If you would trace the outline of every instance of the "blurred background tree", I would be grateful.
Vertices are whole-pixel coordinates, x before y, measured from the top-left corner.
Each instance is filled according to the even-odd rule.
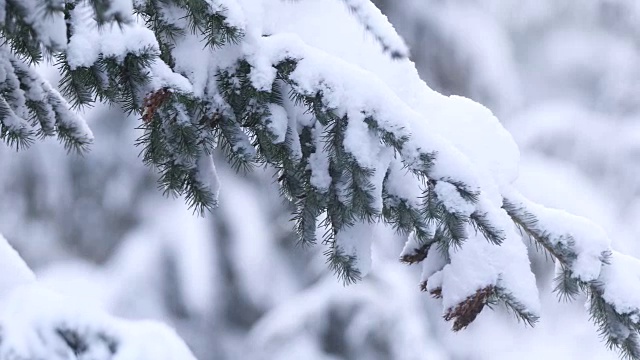
[[[618,358],[604,348],[580,303],[558,303],[551,291],[553,274],[544,256],[531,251],[543,303],[542,319],[534,329],[521,327],[502,311],[486,312],[464,332],[452,334],[434,300],[414,289],[420,274],[396,261],[403,242],[381,241],[374,243],[374,271],[360,283],[345,288],[327,268],[320,248],[298,248],[289,221],[291,209],[281,201],[269,169],[239,175],[223,161],[216,162],[223,185],[219,209],[205,218],[194,217],[181,200],[164,199],[156,188],[155,175],[142,165],[135,146],[137,119],[125,117],[118,109],[97,106],[85,114],[97,136],[91,152],[83,157],[68,156],[56,141],[45,141],[19,153],[0,146],[0,229],[47,284],[60,291],[103,305],[118,316],[161,319],[175,326],[200,359],[461,359]],[[523,158],[518,188],[531,199],[596,220],[609,232],[616,248],[639,257],[639,205],[640,98],[637,93],[640,76],[640,4],[633,0],[543,0],[525,3],[515,0],[379,0],[375,1],[410,45],[412,57],[428,85],[441,93],[467,96],[490,108],[517,139]],[[387,239],[396,235],[382,226],[375,236]],[[54,78],[55,70],[41,69]]]

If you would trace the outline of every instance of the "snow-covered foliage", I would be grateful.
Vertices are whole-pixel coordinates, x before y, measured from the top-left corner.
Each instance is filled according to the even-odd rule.
[[[2,331],[2,341],[0,345],[0,359],[68,359],[81,358],[134,360],[151,358],[172,360],[177,359],[191,360],[195,359],[188,348],[173,330],[162,324],[150,321],[128,321],[114,318],[88,304],[78,303],[75,299],[59,295],[37,282],[35,276],[13,248],[0,235],[0,256],[3,276],[0,282],[0,327]]]
[[[121,104],[125,110],[142,115],[144,161],[159,168],[161,185],[169,192],[185,194],[189,203],[201,209],[218,204],[218,179],[211,155],[217,147],[223,150],[231,163],[240,168],[263,163],[275,166],[281,191],[295,204],[294,219],[300,242],[314,244],[318,226],[324,227],[329,265],[348,281],[357,280],[369,271],[375,222],[390,224],[409,241],[400,256],[407,263],[422,263],[422,289],[442,300],[443,315],[457,331],[469,325],[487,305],[503,304],[526,322],[535,323],[541,310],[526,248],[517,229],[521,230],[558,260],[560,275],[559,291],[566,295],[587,294],[592,316],[610,344],[621,348],[629,356],[638,357],[638,315],[640,302],[620,287],[619,272],[636,273],[636,260],[612,251],[607,234],[588,221],[540,206],[523,197],[513,186],[518,174],[519,151],[513,140],[487,108],[462,97],[445,97],[428,88],[418,77],[413,64],[405,59],[406,47],[383,16],[366,1],[239,1],[155,1],[81,2],[36,6],[30,13],[8,1],[7,8],[34,39],[22,45],[20,29],[4,24],[3,33],[11,50],[30,61],[37,61],[40,44],[58,58],[62,72],[61,89],[73,105],[89,105],[96,97]],[[8,140],[25,138],[17,128],[18,117],[5,117],[3,131]],[[22,110],[20,128],[41,127],[52,120],[28,125],[29,110]],[[46,10],[54,14],[39,22],[26,13],[38,14]],[[89,131],[73,132],[72,139],[89,138]],[[16,114],[21,102],[11,100],[11,111]],[[327,23],[337,23],[341,26],[327,29]]]

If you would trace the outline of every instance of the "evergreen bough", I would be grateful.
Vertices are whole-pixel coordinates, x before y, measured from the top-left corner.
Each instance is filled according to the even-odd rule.
[[[568,215],[540,207],[511,190],[504,191],[502,204],[495,207],[473,175],[460,177],[446,167],[463,167],[467,164],[450,148],[428,137],[417,139],[403,120],[391,117],[385,108],[399,107],[399,114],[416,117],[412,111],[389,95],[387,104],[370,103],[356,112],[340,101],[342,78],[323,69],[336,67],[353,82],[367,82],[367,73],[316,50],[289,34],[254,34],[246,28],[251,21],[233,0],[0,0],[0,137],[7,145],[23,150],[39,137],[57,136],[67,149],[84,152],[92,142],[92,133],[74,110],[100,101],[121,106],[126,112],[139,115],[144,134],[138,141],[144,163],[160,172],[159,184],[166,193],[181,195],[200,214],[217,206],[217,180],[211,154],[221,150],[236,170],[245,171],[264,164],[278,169],[277,180],[282,193],[295,207],[292,220],[301,245],[317,244],[317,229],[323,229],[328,265],[347,283],[359,280],[367,268],[366,260],[358,256],[361,249],[371,245],[365,235],[374,223],[383,222],[409,238],[400,261],[424,265],[422,289],[439,298],[448,297],[444,269],[457,266],[451,258],[477,236],[486,240],[485,246],[501,247],[516,226],[560,265],[556,291],[565,298],[586,294],[591,316],[609,346],[620,350],[623,356],[640,360],[640,304],[624,307],[607,292],[622,255],[612,251],[606,242],[589,247],[589,242],[576,227],[556,224],[580,222],[588,232],[594,227]],[[538,319],[537,311],[511,287],[506,273],[498,273],[494,282],[480,285],[444,309],[444,319],[453,321],[453,330],[465,329],[486,306],[501,304],[530,326]],[[342,0],[353,16],[379,43],[381,51],[396,60],[408,57],[406,46],[380,12],[368,0]],[[190,55],[206,63],[206,74],[192,73],[179,62],[186,40],[196,40],[198,53]],[[61,74],[58,93],[32,68],[46,60],[54,62]],[[374,160],[359,155],[348,138],[354,133],[364,135],[377,152]],[[415,200],[399,192],[390,178],[413,179],[405,185],[419,184],[421,196]],[[597,249],[596,269],[586,252]],[[300,73],[312,71],[314,81],[304,81]],[[548,221],[553,214],[561,220]],[[363,84],[379,87],[377,82]]]

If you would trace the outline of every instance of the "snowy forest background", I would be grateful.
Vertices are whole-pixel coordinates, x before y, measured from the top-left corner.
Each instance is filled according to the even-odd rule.
[[[530,252],[543,303],[541,320],[533,330],[518,323],[504,310],[484,311],[467,330],[454,334],[442,318],[437,301],[416,290],[420,271],[397,262],[403,241],[377,241],[374,246],[374,267],[371,274],[358,284],[345,287],[326,266],[321,247],[297,248],[288,206],[281,200],[269,169],[239,175],[223,161],[216,162],[222,185],[219,209],[203,218],[192,215],[181,199],[167,199],[156,189],[155,174],[141,163],[134,141],[141,134],[134,130],[139,120],[125,117],[118,109],[97,106],[85,112],[97,139],[85,157],[69,156],[55,140],[39,142],[21,153],[0,145],[0,230],[48,286],[78,299],[100,305],[116,315],[134,319],[149,318],[165,321],[176,328],[199,359],[534,359],[617,359],[616,353],[606,350],[580,301],[562,303],[552,292],[553,271],[542,253]],[[491,109],[515,138],[523,155],[517,187],[532,200],[590,218],[605,228],[617,250],[640,257],[640,91],[640,4],[634,0],[544,0],[525,2],[514,0],[379,0],[375,1],[410,45],[413,60],[429,86],[441,93],[468,96]],[[376,239],[394,238],[393,231],[380,226]],[[55,84],[56,69],[42,69]]]

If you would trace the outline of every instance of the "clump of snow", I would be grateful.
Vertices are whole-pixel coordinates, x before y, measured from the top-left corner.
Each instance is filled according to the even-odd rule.
[[[472,203],[462,198],[455,185],[444,181],[441,181],[435,184],[434,190],[437,195],[439,200],[441,200],[448,211],[452,213],[468,216],[475,210],[475,205]]]
[[[516,233],[510,233],[501,245],[490,244],[479,234],[471,235],[468,241],[460,248],[450,253],[450,262],[440,271],[430,277],[427,283],[430,289],[441,286],[444,311],[454,307],[477,291],[491,285],[504,287],[532,312],[538,313],[540,308],[537,288],[534,276],[531,272],[525,246]],[[473,234],[472,230],[468,231]]]
[[[603,298],[609,303],[614,305],[615,309],[622,314],[631,314],[636,316],[635,324],[640,323],[638,316],[640,313],[640,261],[630,256],[614,251],[609,260],[611,264],[603,266],[602,272],[599,278],[604,288]]]
[[[36,33],[38,40],[40,40],[44,46],[58,50],[63,49],[66,45],[66,24],[63,11],[51,11],[46,7],[60,8],[62,4],[52,1],[48,4],[37,0],[24,0],[17,4],[27,16],[24,20],[28,25],[32,26]]]
[[[427,282],[427,291],[431,291],[442,286],[442,273],[435,275],[447,265],[448,261],[443,255],[443,253],[436,245],[430,249],[425,260],[421,263],[422,267],[420,280],[422,283]]]
[[[288,125],[288,119],[286,110],[282,106],[275,104],[268,104],[268,108],[270,113],[266,120],[266,124],[267,128],[275,137],[274,144],[282,143],[285,139],[287,131]]]
[[[537,218],[540,227],[547,233],[552,245],[562,244],[564,246],[569,247],[571,251],[577,255],[577,259],[570,264],[572,273],[581,280],[586,282],[595,280],[599,277],[602,264],[602,255],[610,251],[610,240],[602,228],[584,218],[570,214],[562,210],[548,208],[530,201],[523,197],[517,192],[512,191],[506,196],[517,205],[521,206]]]
[[[358,270],[360,276],[366,276],[371,269],[371,246],[373,239],[375,226],[372,224],[361,222],[356,222],[353,226],[347,227],[338,231],[335,237],[335,246],[346,255],[355,257],[354,267]]]
[[[66,50],[67,61],[71,69],[92,66],[98,59],[100,55],[107,57],[115,57],[121,62],[128,53],[136,54],[146,49],[159,49],[157,41],[153,32],[144,26],[135,23],[118,25],[109,23],[99,27],[95,19],[93,10],[89,3],[79,3],[72,11],[72,24],[73,32]]]
[[[240,4],[237,0],[206,0],[210,5],[213,12],[223,13],[225,17],[225,23],[229,26],[235,27],[241,29],[245,28],[247,20],[246,21],[244,10]]]
[[[213,196],[213,200],[217,205],[220,188],[220,184],[218,176],[214,162],[212,156],[207,154],[203,154],[198,158],[197,165],[197,178],[201,185],[205,187]]]
[[[519,151],[517,145],[511,136],[489,109],[469,99],[458,96],[451,96],[443,100],[443,105],[435,109],[437,118],[447,119],[447,122],[434,122],[434,127],[454,145],[468,157],[478,168],[488,172],[491,177],[501,186],[511,184],[518,176]]]
[[[324,193],[329,189],[332,179],[329,172],[329,166],[330,162],[328,153],[325,151],[321,151],[323,145],[322,142],[323,132],[325,131],[323,126],[318,122],[314,127],[313,136],[313,140],[317,150],[309,155],[309,167],[311,171],[310,182],[317,190]]]
[[[408,237],[406,241],[400,254],[400,256],[412,255],[413,254],[424,245],[419,240],[415,235],[414,233],[411,233]],[[427,236],[433,236],[432,232],[430,228],[431,233]]]
[[[419,209],[420,203],[420,198],[423,194],[422,193],[420,180],[410,173],[409,170],[403,167],[402,162],[397,159],[393,159],[389,165],[388,174],[386,181],[386,189],[390,194],[408,202],[409,205]]]

